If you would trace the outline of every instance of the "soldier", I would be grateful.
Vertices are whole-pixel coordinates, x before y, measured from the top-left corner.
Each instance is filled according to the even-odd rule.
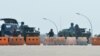
[[[20,29],[21,36],[23,36],[25,41],[26,41],[26,34],[25,30],[24,26],[25,28],[24,22],[21,22],[21,25],[19,29]]]
[[[71,23],[71,27],[69,29],[69,34],[70,36],[74,36],[75,34],[75,30],[74,23]]]
[[[22,35],[25,35],[23,34],[24,30],[24,22],[21,22],[20,30]]]
[[[50,32],[48,33],[49,37],[54,37],[54,34],[53,29],[50,29]]]
[[[21,28],[21,31],[24,25],[24,22],[21,22],[20,30]]]
[[[75,27],[75,34],[77,39],[79,36],[82,36],[82,33],[81,32],[78,24],[76,24]]]

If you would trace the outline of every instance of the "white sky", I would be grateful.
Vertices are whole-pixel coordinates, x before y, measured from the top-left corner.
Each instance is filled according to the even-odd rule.
[[[45,33],[49,31],[50,28],[53,28],[56,34],[56,29],[54,25],[48,21],[43,20],[42,18],[47,18],[53,21],[57,24],[59,30],[66,28],[69,28],[71,22],[77,23],[81,26],[80,27],[88,28],[89,30],[90,26],[90,25],[87,19],[81,16],[74,14],[78,12],[83,14],[89,17],[92,23],[93,27],[93,33],[95,34],[99,34],[100,32],[100,25],[99,27],[100,19],[100,0],[0,0],[0,18],[14,18],[18,20],[19,22],[24,21],[25,21],[25,24],[28,24],[30,26],[36,27],[38,28],[39,27],[41,31],[41,33]]]

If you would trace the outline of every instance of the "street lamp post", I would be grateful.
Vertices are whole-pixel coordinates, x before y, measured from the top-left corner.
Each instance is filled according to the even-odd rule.
[[[93,33],[93,29],[92,24],[89,18],[83,14],[79,13],[76,13],[76,14],[84,17],[89,21],[91,28],[91,36]]]
[[[54,25],[56,28],[58,34],[58,28],[55,22],[49,19],[45,18],[42,19],[47,20],[53,24],[54,24]]]

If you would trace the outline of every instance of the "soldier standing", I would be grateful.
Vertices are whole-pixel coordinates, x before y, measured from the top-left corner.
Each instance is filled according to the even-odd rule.
[[[75,34],[75,30],[74,23],[71,23],[71,27],[69,29],[69,34],[70,36],[74,36]]]
[[[81,32],[78,24],[76,24],[75,27],[75,34],[77,39],[79,36],[82,36],[82,33]]]
[[[53,29],[50,29],[50,32],[48,33],[49,37],[54,37],[54,34]]]

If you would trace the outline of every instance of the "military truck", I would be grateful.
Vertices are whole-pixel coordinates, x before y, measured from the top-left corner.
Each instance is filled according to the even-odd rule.
[[[91,36],[91,34],[90,30],[88,31],[86,31],[86,28],[80,28],[78,24],[77,23],[74,27],[74,23],[71,23],[71,27],[68,29],[64,29],[60,31],[59,30],[58,36],[71,37],[77,37],[75,38],[82,37],[87,37],[88,40]]]
[[[16,35],[21,35],[25,37],[28,35],[39,36],[40,34],[41,33],[37,30],[35,30],[35,27],[29,27],[28,25],[24,25],[24,21],[23,23],[22,21],[20,27],[19,24],[16,19],[8,18],[4,18],[0,19],[0,21],[4,21],[4,22],[1,26],[0,36],[9,35],[9,36],[12,35],[10,36],[14,35],[18,36]]]

